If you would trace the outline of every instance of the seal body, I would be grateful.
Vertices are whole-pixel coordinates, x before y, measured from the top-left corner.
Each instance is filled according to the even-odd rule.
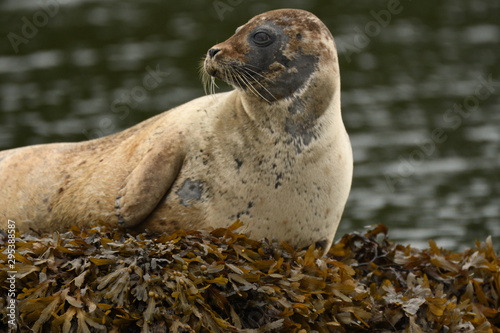
[[[26,147],[0,152],[0,215],[2,226],[11,218],[21,230],[62,230],[72,225],[87,226],[98,220],[136,230],[167,231],[213,227],[227,227],[239,219],[244,223],[242,231],[257,239],[276,237],[295,246],[306,246],[319,241],[327,250],[332,242],[350,190],[352,175],[352,152],[340,113],[340,79],[335,44],[329,31],[317,17],[305,11],[286,9],[268,12],[257,16],[238,29],[231,38],[209,50],[204,65],[205,72],[234,86],[234,91],[199,98],[143,122],[122,132],[104,138],[78,143],[59,143]]]

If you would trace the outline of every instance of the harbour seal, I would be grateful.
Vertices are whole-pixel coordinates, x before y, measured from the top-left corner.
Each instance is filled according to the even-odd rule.
[[[283,9],[260,14],[238,29],[232,37],[208,50],[204,64],[205,73],[231,84],[235,89],[229,92],[201,97],[111,136],[79,143],[59,143],[31,146],[0,152],[0,215],[4,225],[8,219],[16,221],[19,229],[63,230],[71,225],[87,226],[96,221],[103,221],[135,230],[168,231],[229,226],[239,218],[244,224],[242,231],[257,239],[276,237],[295,246],[306,246],[319,241],[326,251],[331,245],[350,190],[353,164],[350,142],[342,121],[340,106],[340,76],[335,42],[327,27],[314,15],[303,10]]]

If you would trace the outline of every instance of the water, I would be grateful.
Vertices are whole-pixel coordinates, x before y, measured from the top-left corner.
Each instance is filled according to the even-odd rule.
[[[0,53],[0,149],[60,141],[79,141],[114,133],[179,104],[204,94],[198,72],[199,64],[207,49],[229,37],[235,29],[254,15],[270,9],[289,7],[302,8],[316,13],[330,28],[337,41],[342,78],[342,103],[344,119],[352,141],[355,159],[355,171],[352,191],[337,238],[343,234],[372,224],[385,223],[393,240],[418,247],[426,247],[429,238],[449,249],[462,250],[492,234],[495,248],[500,250],[500,23],[500,3],[486,0],[446,0],[438,2],[384,1],[272,1],[264,2],[244,0],[196,1],[124,1],[50,0],[36,1],[4,0],[0,5],[1,32]],[[220,91],[229,89],[222,82]]]

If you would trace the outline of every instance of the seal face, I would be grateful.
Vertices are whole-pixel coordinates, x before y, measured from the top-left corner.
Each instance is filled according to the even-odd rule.
[[[325,36],[333,43],[333,38],[328,30],[315,16],[305,11],[293,10],[279,10],[262,14],[254,18],[245,25],[237,29],[235,35],[225,42],[217,45],[209,50],[205,63],[207,73],[225,81],[237,88],[245,89],[260,96],[269,102],[288,97],[304,85],[315,70],[320,56],[318,52],[324,48],[323,41],[319,36]],[[328,56],[323,54],[323,58]]]
[[[172,231],[180,228],[191,229],[227,227],[239,219],[244,223],[242,231],[257,239],[275,237],[296,246],[307,246],[315,242],[327,250],[332,242],[350,190],[353,163],[350,143],[342,121],[340,109],[340,80],[336,49],[331,33],[315,15],[301,10],[285,9],[267,12],[257,16],[238,29],[232,37],[208,50],[204,64],[204,71],[208,77],[221,79],[234,87],[233,91],[199,98],[143,122],[129,129],[104,138],[78,143],[60,143],[19,148],[0,152],[0,215],[2,225],[11,218],[23,232],[29,229],[56,230],[76,224],[83,227],[100,220],[135,230]]]

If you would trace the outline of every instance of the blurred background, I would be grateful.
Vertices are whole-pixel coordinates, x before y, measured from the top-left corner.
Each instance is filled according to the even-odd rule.
[[[290,7],[309,10],[321,18],[330,29],[337,42],[342,79],[342,105],[343,117],[352,141],[355,160],[353,187],[336,239],[351,231],[362,231],[368,225],[383,223],[389,227],[390,239],[423,248],[431,237],[440,246],[453,250],[462,250],[491,235],[496,249],[500,246],[500,2],[488,0],[399,1],[349,0],[304,0],[270,1],[238,0],[142,1],[120,0],[92,1],[80,0],[4,0],[0,2],[0,149],[61,141],[79,141],[112,134],[168,109],[204,94],[199,74],[200,61],[211,46],[230,37],[236,28],[257,14],[273,9]],[[230,89],[220,81],[220,91]]]

